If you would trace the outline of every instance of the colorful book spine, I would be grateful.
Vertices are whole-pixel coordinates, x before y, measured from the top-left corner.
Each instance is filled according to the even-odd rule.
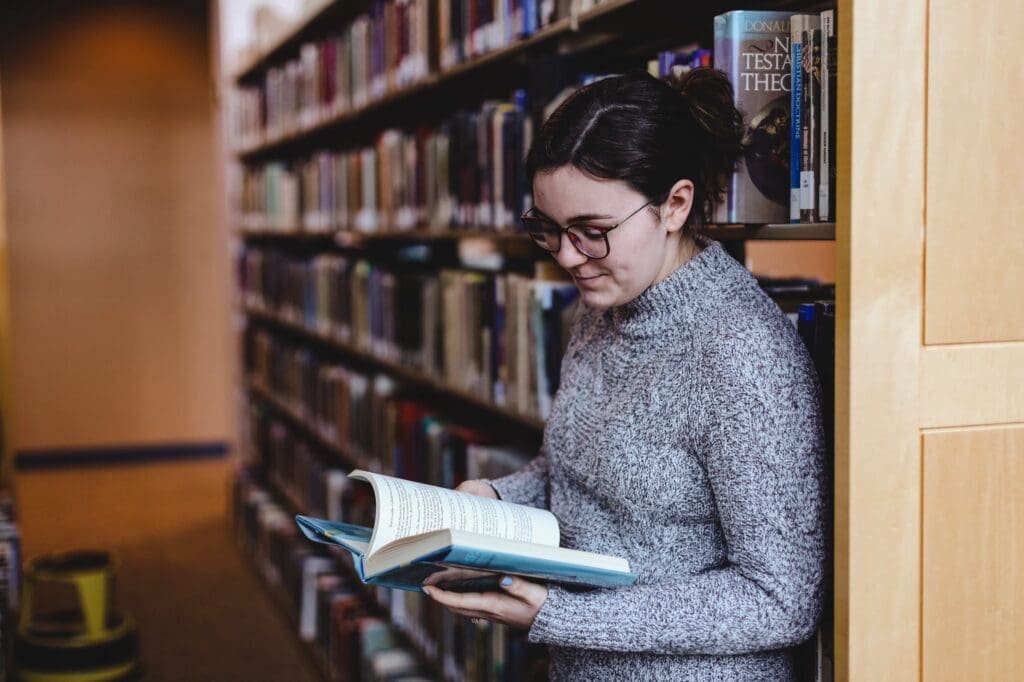
[[[801,35],[801,60],[800,65],[803,81],[803,109],[801,121],[800,211],[800,222],[817,222],[818,172],[820,133],[821,73],[821,44],[820,17],[812,15],[807,21]]]
[[[801,222],[801,180],[803,137],[806,112],[804,90],[807,85],[802,67],[803,59],[803,35],[813,15],[799,14],[792,16],[790,45],[791,63],[791,81],[792,85],[791,98],[792,115],[790,125],[790,185],[789,216],[790,222]]]
[[[734,88],[737,106],[744,115],[746,127],[745,140],[748,149],[730,178],[725,200],[716,208],[714,221],[724,223],[773,223],[786,221],[789,198],[789,125],[791,105],[790,98],[790,13],[782,12],[735,11],[714,17],[714,66],[728,76]]]
[[[822,68],[820,169],[819,192],[819,219],[826,222],[835,220],[835,142],[837,103],[837,60],[836,21],[835,10],[825,10],[821,14]]]

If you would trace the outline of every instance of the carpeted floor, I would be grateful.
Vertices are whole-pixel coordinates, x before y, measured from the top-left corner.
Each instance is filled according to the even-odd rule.
[[[225,515],[230,465],[225,459],[23,472],[17,472],[16,487],[25,557],[60,549],[98,547],[117,551],[121,561],[117,591],[120,604],[138,620],[146,681],[233,682],[303,682],[319,679],[282,612],[274,604],[250,564],[233,542]]]

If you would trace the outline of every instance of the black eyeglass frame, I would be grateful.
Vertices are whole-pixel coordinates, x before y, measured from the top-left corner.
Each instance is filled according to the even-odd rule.
[[[525,231],[531,236],[531,240],[540,248],[550,253],[556,253],[561,249],[562,237],[563,233],[568,234],[570,242],[579,253],[592,260],[601,260],[610,256],[610,245],[607,234],[622,225],[630,219],[652,204],[659,203],[656,198],[647,202],[621,220],[616,224],[609,227],[590,227],[601,232],[606,252],[601,256],[592,256],[582,249],[580,245],[581,236],[571,231],[575,226],[562,227],[555,222],[547,218],[528,214],[536,208],[532,207],[519,216]],[[558,229],[558,245],[552,249],[543,244],[533,236],[533,232],[542,232],[542,230],[531,231],[526,225],[531,222],[546,223]],[[554,231],[548,229],[549,233]]]

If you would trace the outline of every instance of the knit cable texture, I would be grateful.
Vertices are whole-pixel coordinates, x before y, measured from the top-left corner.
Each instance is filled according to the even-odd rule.
[[[562,546],[628,558],[639,582],[626,589],[580,591],[553,585],[529,632],[529,640],[550,645],[552,678],[560,680],[787,680],[793,676],[789,649],[813,635],[822,606],[826,488],[818,380],[811,361],[792,324],[745,269],[714,242],[681,267],[628,304],[603,311],[581,307],[575,321],[539,457],[519,472],[490,482],[503,499],[550,509],[561,524]]]

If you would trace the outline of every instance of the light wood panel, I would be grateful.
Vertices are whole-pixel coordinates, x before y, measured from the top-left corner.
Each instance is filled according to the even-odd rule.
[[[981,3],[931,1],[929,9],[928,68],[928,153],[926,303],[926,343],[945,343],[1024,340],[1024,281],[1018,264],[1024,261],[1024,240],[1019,237],[1024,218],[1024,138],[1021,134],[1020,108],[1024,101],[1024,72],[1019,59],[1019,38],[1024,32],[1024,5],[1018,0],[993,0]]]
[[[1024,422],[1024,344],[1005,343],[924,347],[921,359],[921,423],[923,428],[951,426],[1004,424],[1014,422]]]
[[[754,241],[746,242],[746,264],[755,274],[771,277],[810,277],[819,279],[823,283],[834,283],[836,279],[836,250],[834,242],[824,241],[819,242],[805,241]]]
[[[1024,521],[1024,427],[925,433],[924,442],[922,668],[927,682],[978,680],[989,682],[1019,680],[1024,664]]]
[[[839,3],[839,105],[838,136],[839,179],[837,239],[836,550],[836,679],[913,681],[919,679],[919,623],[920,461],[917,409],[918,358],[921,334],[924,135],[926,0],[893,3],[886,0],[860,0]]]
[[[228,266],[215,160],[205,7],[154,3],[99,3],[63,13],[41,7],[31,12],[6,11],[0,20],[5,104],[4,112],[12,289],[12,374],[14,446],[20,449],[219,440],[228,436]]]

